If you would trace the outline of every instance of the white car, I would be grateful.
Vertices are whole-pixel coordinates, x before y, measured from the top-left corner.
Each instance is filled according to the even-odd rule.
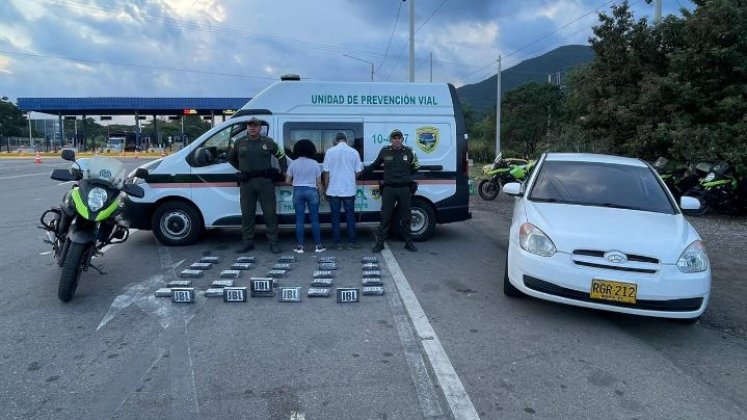
[[[514,297],[526,295],[559,303],[623,313],[676,319],[685,323],[695,323],[707,307],[711,285],[711,270],[706,251],[699,235],[684,217],[674,198],[654,169],[647,163],[638,159],[604,155],[549,153],[541,158],[528,181],[524,184],[512,183],[504,185],[504,192],[516,197],[510,231],[504,279],[504,294]],[[701,204],[693,197],[682,197],[682,209],[697,209]]]

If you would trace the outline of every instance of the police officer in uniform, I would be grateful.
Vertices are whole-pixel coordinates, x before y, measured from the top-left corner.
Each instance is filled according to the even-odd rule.
[[[378,156],[374,162],[366,168],[366,172],[370,174],[373,170],[383,167],[383,182],[381,194],[382,200],[381,220],[377,235],[377,241],[372,251],[377,253],[382,250],[388,233],[395,206],[398,202],[402,219],[403,233],[406,249],[412,252],[417,252],[417,247],[412,243],[411,230],[411,198],[414,191],[411,175],[417,172],[419,165],[417,157],[411,148],[403,145],[403,133],[399,130],[394,128],[389,137],[391,145],[381,149]]]
[[[248,135],[236,141],[229,155],[229,162],[239,171],[238,176],[240,191],[240,202],[242,214],[242,239],[243,245],[236,253],[244,253],[254,249],[254,243],[256,208],[257,201],[259,201],[265,221],[267,237],[270,243],[270,251],[277,254],[281,252],[278,242],[278,235],[279,231],[277,222],[275,189],[272,177],[274,173],[271,162],[272,155],[277,158],[283,174],[287,171],[287,160],[283,149],[279,148],[273,139],[260,134],[261,123],[259,119],[252,117],[247,124]]]

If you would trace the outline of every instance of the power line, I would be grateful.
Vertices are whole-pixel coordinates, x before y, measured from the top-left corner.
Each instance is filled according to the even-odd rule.
[[[432,13],[426,19],[415,31],[416,34],[422,27],[426,25],[428,22],[438,11],[448,0],[444,0],[440,5],[436,7]]]
[[[377,69],[378,72],[381,68],[381,67],[386,59],[393,39],[393,37],[397,27],[399,17],[401,12],[403,1],[398,0],[399,4],[397,14],[392,32],[389,39],[388,44],[383,57]]]
[[[75,58],[22,52],[4,51],[0,50],[0,55],[21,56],[63,60],[68,61],[123,66],[156,70],[161,70],[182,72],[232,77],[262,80],[276,80],[276,78],[261,76],[251,76],[247,75],[197,70],[169,67],[163,67],[146,65],[130,63],[114,62],[109,61],[80,58]]]
[[[423,23],[417,28],[414,33],[416,33],[425,26],[428,22],[438,11],[448,0],[444,0],[441,4],[439,4]],[[398,63],[404,51],[408,44],[406,42],[401,49],[396,59],[393,64],[392,68],[388,74],[386,80],[388,81],[394,69]]]
[[[525,45],[502,58],[507,58],[528,47],[532,45],[569,26],[572,24],[577,22],[590,14],[607,5],[615,1],[616,0],[610,0],[599,6],[589,11],[581,16],[562,26]],[[496,60],[492,60],[492,61],[481,66],[475,70],[466,75],[465,79],[469,78],[472,75],[479,72],[488,67],[494,65]]]

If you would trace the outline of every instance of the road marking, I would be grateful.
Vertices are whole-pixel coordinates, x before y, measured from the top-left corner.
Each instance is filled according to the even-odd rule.
[[[423,353],[418,340],[416,340],[416,334],[409,320],[401,299],[399,293],[387,293],[386,295],[399,336],[404,351],[405,359],[407,363],[415,386],[421,410],[424,418],[440,418],[444,416],[443,411],[439,402],[438,395],[429,374],[423,357]]]
[[[443,391],[455,420],[468,420],[480,419],[478,414],[463,386],[435,332],[395,258],[387,246],[382,251],[382,255],[388,267],[401,298],[437,379]]]
[[[12,179],[19,178],[29,177],[33,176],[48,175],[51,173],[49,172],[44,172],[42,173],[36,173],[20,175],[19,175],[0,177],[0,180]]]
[[[294,411],[291,411],[291,415],[290,420],[305,420],[305,416],[303,413]]]

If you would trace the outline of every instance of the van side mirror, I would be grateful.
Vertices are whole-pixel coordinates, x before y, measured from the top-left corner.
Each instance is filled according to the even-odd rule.
[[[146,169],[142,168],[137,168],[134,175],[135,175],[136,178],[144,179],[148,176],[149,172]]]
[[[62,151],[61,156],[63,160],[70,161],[75,161],[75,152],[70,149],[66,149]]]
[[[202,166],[209,164],[213,158],[211,152],[205,148],[201,147],[196,150],[194,160],[197,165]]]
[[[523,184],[511,182],[513,183],[508,183],[504,185],[503,186],[503,192],[506,194],[517,197],[522,196],[523,194],[521,190]]]

